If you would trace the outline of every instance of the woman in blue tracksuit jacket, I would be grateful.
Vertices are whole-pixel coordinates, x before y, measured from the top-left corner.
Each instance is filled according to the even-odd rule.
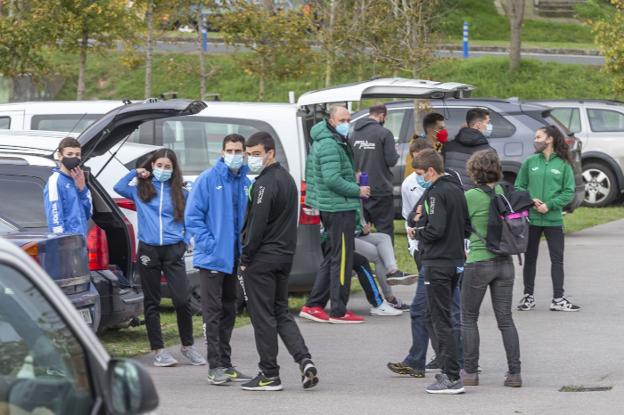
[[[184,222],[184,214],[187,192],[183,187],[183,178],[175,153],[168,149],[160,149],[145,163],[144,168],[133,169],[115,185],[114,190],[122,196],[134,201],[137,211],[139,245],[137,255],[137,268],[141,278],[144,295],[144,310],[147,332],[151,350],[155,351],[154,366],[172,366],[178,363],[169,352],[165,350],[161,332],[159,307],[161,298],[160,282],[162,273],[166,279],[171,290],[173,303],[176,311],[179,333],[182,345],[181,353],[194,365],[206,364],[205,360],[193,347],[192,313],[184,259],[187,239]]]

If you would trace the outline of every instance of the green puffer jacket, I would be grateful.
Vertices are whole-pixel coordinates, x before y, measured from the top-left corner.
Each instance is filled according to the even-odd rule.
[[[311,135],[313,142],[306,162],[306,205],[324,212],[342,212],[360,209],[360,189],[355,179],[353,156],[351,149],[346,142],[329,129],[326,121],[321,121],[311,128]]]
[[[542,153],[537,153],[526,159],[522,165],[515,182],[515,187],[519,190],[528,191],[531,197],[539,199],[546,204],[549,210],[546,214],[539,213],[535,208],[531,208],[529,218],[532,225],[544,227],[554,227],[563,225],[562,209],[575,198],[575,181],[573,169],[568,163],[553,153],[547,161]]]

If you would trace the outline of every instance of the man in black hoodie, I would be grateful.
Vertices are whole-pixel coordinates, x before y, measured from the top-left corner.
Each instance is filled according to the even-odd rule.
[[[425,268],[425,282],[429,311],[434,332],[438,340],[439,356],[442,366],[442,374],[436,375],[436,382],[426,388],[427,393],[440,394],[456,394],[463,393],[464,389],[459,372],[460,368],[456,340],[454,336],[451,318],[453,298],[453,293],[458,285],[465,259],[464,240],[470,233],[467,204],[463,193],[452,176],[445,174],[441,157],[433,149],[426,149],[416,154],[413,164],[416,174],[422,177],[422,185],[426,190],[422,198],[423,203],[417,211],[414,219],[418,224],[414,238],[420,241],[423,268]]]
[[[492,131],[492,126],[490,119],[489,111],[482,108],[475,108],[468,111],[466,115],[466,119],[467,127],[461,128],[454,140],[447,143],[443,148],[442,154],[444,158],[445,168],[455,171],[460,175],[464,190],[472,189],[476,186],[469,177],[467,173],[466,164],[471,155],[478,151],[489,149],[495,151],[489,144],[487,137],[489,137]]]
[[[356,121],[349,138],[349,143],[353,149],[356,171],[368,173],[371,196],[363,202],[366,220],[374,224],[377,231],[387,234],[393,239],[394,233],[393,175],[390,168],[396,165],[399,158],[393,133],[389,130],[383,127],[387,114],[387,107],[383,104],[375,104],[369,108],[369,116]]]

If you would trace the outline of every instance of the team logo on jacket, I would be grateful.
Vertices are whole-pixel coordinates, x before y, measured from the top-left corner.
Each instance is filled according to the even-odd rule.
[[[265,191],[265,187],[264,186],[260,186],[258,190],[258,194],[257,203],[258,205],[262,203],[263,196]]]
[[[552,171],[550,172],[556,175],[562,174],[561,173],[561,171],[553,168],[554,169],[549,170]]]
[[[534,167],[530,170],[535,171],[539,170],[539,167],[537,166],[535,167]]]
[[[376,149],[376,145],[374,142],[370,142],[367,140],[358,140],[353,143],[354,148],[358,148],[361,150],[374,150]]]
[[[147,266],[151,261],[150,257],[146,255],[141,255],[140,258],[140,260],[143,266]]]

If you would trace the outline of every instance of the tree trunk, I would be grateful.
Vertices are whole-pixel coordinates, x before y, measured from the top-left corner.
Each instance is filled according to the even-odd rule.
[[[153,16],[154,0],[147,0],[147,9],[145,17],[147,26],[146,43],[145,73],[144,99],[149,99],[152,95],[152,77],[153,55]]]
[[[261,60],[260,64],[259,79],[258,101],[263,102],[265,99],[265,86],[266,70],[266,66],[264,60]]]
[[[88,30],[85,28],[83,28],[82,38],[80,42],[79,65],[79,71],[77,87],[77,100],[81,100],[84,99],[85,87],[85,78],[87,58],[88,38]]]
[[[197,17],[198,25],[197,38],[199,55],[200,83],[200,98],[201,100],[205,99],[206,93],[206,72],[205,55],[203,47],[203,39],[202,39],[204,31],[207,30],[204,24],[202,16],[201,7],[201,2],[198,8]]]
[[[509,71],[515,71],[520,67],[521,53],[521,33],[525,7],[525,0],[507,0],[507,12],[510,24],[511,32],[510,60]]]
[[[336,5],[336,0],[331,0],[330,4],[329,15],[329,25],[327,33],[323,36],[327,36],[328,41],[326,54],[327,54],[325,62],[325,87],[330,87],[332,80],[332,74],[335,57],[334,30],[335,25]]]

